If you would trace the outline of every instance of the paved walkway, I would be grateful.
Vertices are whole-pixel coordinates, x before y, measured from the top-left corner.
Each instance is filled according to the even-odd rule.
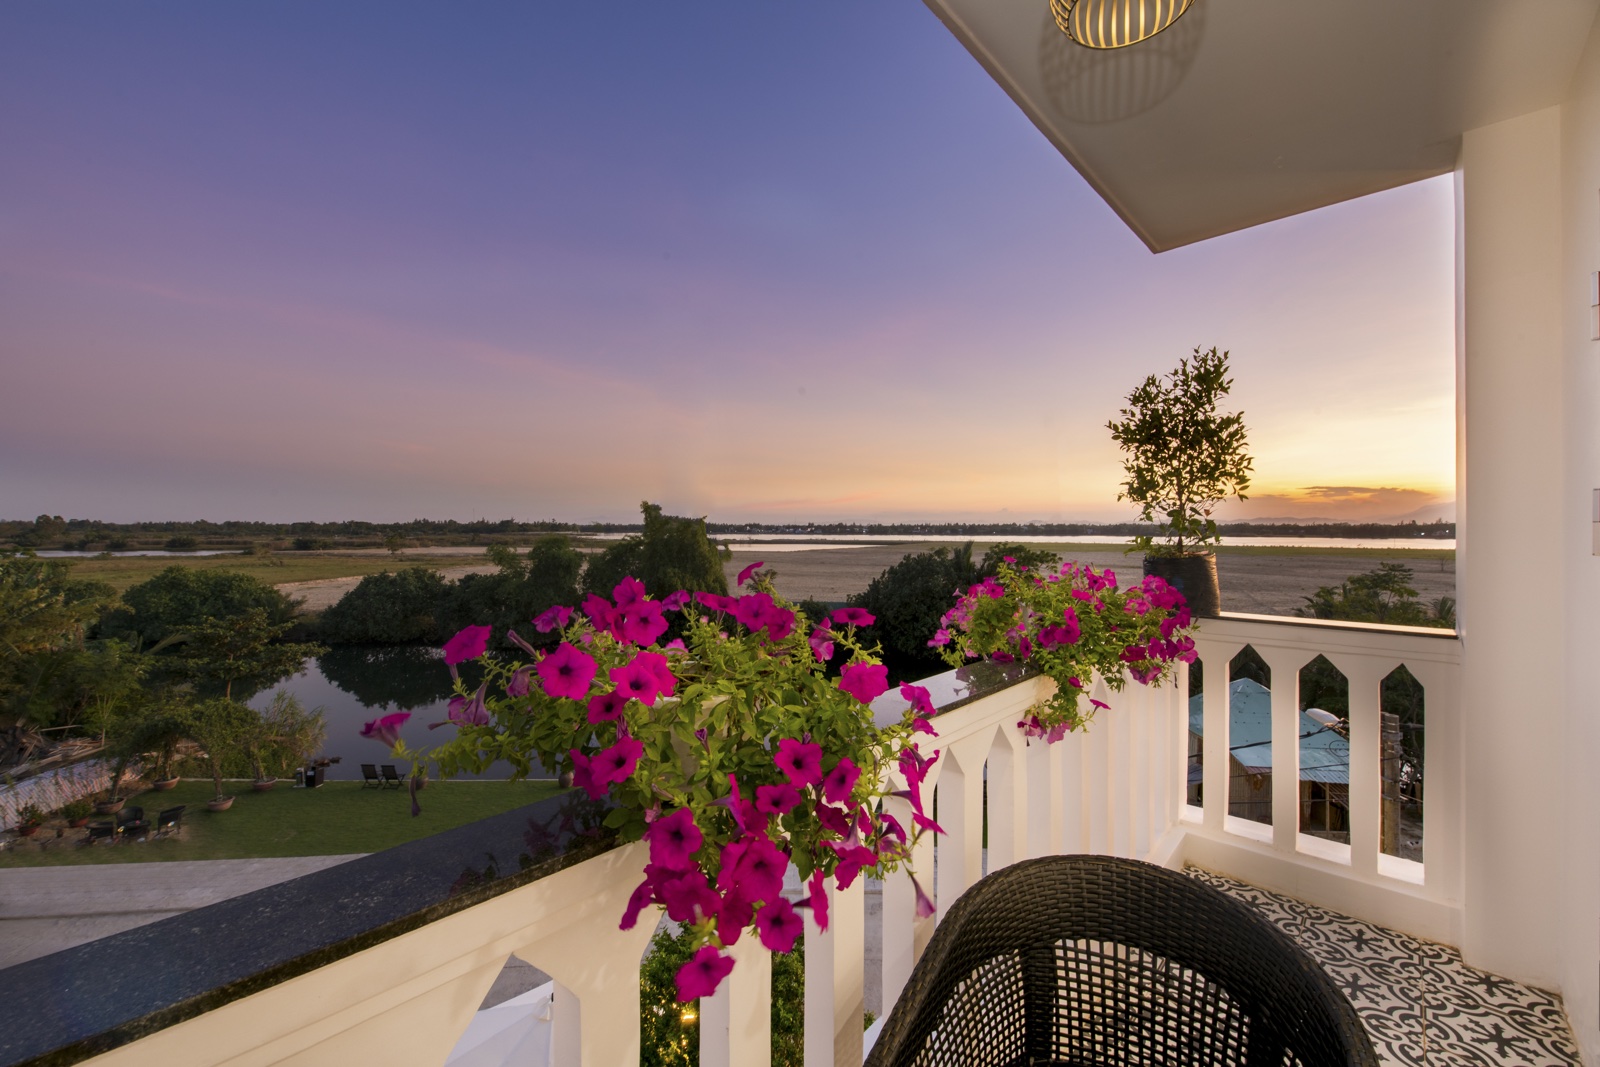
[[[285,858],[47,866],[0,870],[0,969],[355,859],[358,854]]]

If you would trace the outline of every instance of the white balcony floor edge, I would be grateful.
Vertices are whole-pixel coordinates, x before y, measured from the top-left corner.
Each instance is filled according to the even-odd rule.
[[[1333,976],[1350,998],[1386,1067],[1579,1067],[1582,1062],[1560,996],[1465,966],[1458,950],[1387,929],[1195,867],[1187,867],[1186,872],[1251,904],[1302,946]]]

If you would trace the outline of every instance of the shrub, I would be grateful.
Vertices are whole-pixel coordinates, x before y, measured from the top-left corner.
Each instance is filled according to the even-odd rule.
[[[367,575],[353,589],[322,614],[318,632],[325,641],[338,644],[400,644],[435,643],[441,638],[435,615],[450,585],[439,572],[421,567],[410,567],[397,572]]]
[[[176,564],[159,572],[156,576],[123,592],[124,608],[108,614],[101,623],[101,636],[139,639],[148,647],[209,620],[242,617],[255,608],[264,611],[270,624],[288,624],[295,616],[296,603],[254,575],[225,571],[203,571]]]
[[[578,578],[583,566],[583,557],[565,536],[558,535],[540,539],[522,556],[508,546],[491,546],[487,554],[499,569],[493,574],[466,575],[447,588],[440,599],[436,615],[441,633],[452,633],[469,624],[492,624],[501,647],[511,647],[503,635],[514,626],[529,639],[546,640],[528,625],[531,619],[555,605],[573,606],[579,601]]]
[[[170,538],[165,542],[164,547],[167,551],[182,552],[195,551],[199,546],[198,539],[191,535],[177,535]]]

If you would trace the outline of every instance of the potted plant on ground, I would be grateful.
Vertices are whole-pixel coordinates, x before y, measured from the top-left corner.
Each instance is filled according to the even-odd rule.
[[[231,807],[234,797],[223,793],[223,774],[224,760],[240,751],[246,739],[259,728],[260,716],[245,705],[223,698],[202,702],[195,708],[188,727],[189,735],[203,750],[203,758],[214,784],[215,796],[206,804],[211,811],[223,811]]]
[[[18,835],[24,837],[31,837],[40,829],[43,824],[45,813],[36,805],[30,803],[22,807],[17,814],[18,822],[16,828]]]
[[[1242,413],[1220,414],[1217,403],[1231,392],[1227,351],[1197,349],[1166,376],[1151,375],[1128,395],[1120,420],[1106,424],[1123,451],[1127,478],[1118,497],[1138,505],[1142,522],[1158,524],[1157,534],[1136,536],[1133,547],[1145,551],[1144,574],[1158,575],[1184,595],[1193,614],[1212,617],[1220,613],[1220,597],[1213,546],[1221,540],[1212,513],[1216,505],[1230,496],[1244,501],[1252,467]]]
[[[282,690],[274,695],[268,707],[258,715],[259,727],[251,730],[243,741],[255,774],[253,787],[257,792],[271,789],[278,779],[267,774],[267,762],[272,761],[278,770],[287,772],[289,765],[304,766],[322,745],[326,735],[326,724],[322,709],[307,711],[297,697]]]
[[[86,799],[77,799],[62,806],[58,813],[70,828],[80,828],[86,826],[93,811],[93,804]]]

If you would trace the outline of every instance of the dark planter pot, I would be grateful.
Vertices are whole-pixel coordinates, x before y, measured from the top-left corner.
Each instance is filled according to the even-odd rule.
[[[275,785],[278,779],[274,778],[259,779],[252,782],[252,787],[255,792],[263,792],[270,791]]]
[[[67,825],[71,828],[81,828],[87,825],[90,820],[88,817],[83,817],[69,820]]]
[[[41,827],[39,824],[17,826],[17,834],[22,837],[30,837],[36,834]]]
[[[168,791],[174,789],[180,781],[180,777],[175,776],[165,779],[155,779],[150,782],[151,788],[156,791]]]
[[[1185,597],[1191,614],[1197,617],[1217,617],[1220,613],[1220,593],[1214,553],[1179,556],[1145,556],[1143,563],[1143,572],[1146,576],[1155,575],[1165,580]]]
[[[208,810],[215,812],[227,811],[232,805],[235,798],[231,796],[218,797],[206,802]]]
[[[95,810],[97,814],[104,815],[108,815],[115,814],[121,811],[125,803],[125,798],[118,798],[110,800],[95,802]]]

